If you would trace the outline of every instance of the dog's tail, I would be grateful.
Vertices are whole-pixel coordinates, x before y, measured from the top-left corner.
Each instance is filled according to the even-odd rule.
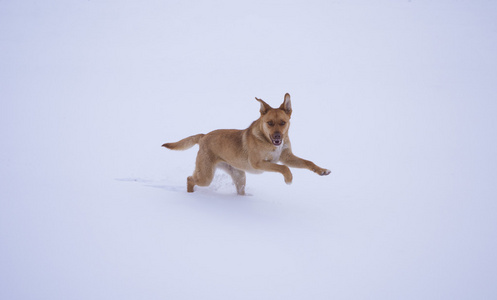
[[[200,139],[204,137],[206,135],[204,134],[198,134],[186,138],[174,143],[166,143],[161,146],[173,150],[185,150],[190,148],[199,143]]]

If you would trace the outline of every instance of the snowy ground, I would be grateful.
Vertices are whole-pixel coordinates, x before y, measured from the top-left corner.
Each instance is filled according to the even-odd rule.
[[[497,175],[497,3],[483,0],[397,1],[152,1],[82,0],[0,1],[0,299],[497,299]],[[258,115],[257,97],[279,106],[285,92],[291,92],[294,110],[290,132],[295,153],[333,171],[330,176],[320,177],[306,170],[294,170],[294,183],[288,187],[280,174],[248,175],[247,197],[238,197],[226,174],[219,173],[212,186],[187,195],[185,181],[193,169],[196,149],[178,153],[159,147],[163,143],[220,128],[246,128]]]

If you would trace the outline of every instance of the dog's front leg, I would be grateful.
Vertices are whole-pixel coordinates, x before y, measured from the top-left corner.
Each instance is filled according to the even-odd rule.
[[[287,184],[291,184],[293,179],[293,176],[290,170],[287,166],[273,163],[267,161],[261,160],[262,161],[251,162],[251,163],[254,168],[254,169],[273,172],[277,172],[281,173],[284,177],[285,183]]]
[[[290,151],[287,148],[282,154],[280,158],[280,161],[286,165],[290,167],[301,168],[305,168],[310,170],[322,176],[324,175],[328,175],[332,172],[330,170],[322,168],[316,165],[311,161],[300,158],[296,156]]]

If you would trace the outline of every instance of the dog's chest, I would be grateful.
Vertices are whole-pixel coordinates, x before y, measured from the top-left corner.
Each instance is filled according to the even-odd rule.
[[[276,148],[276,149],[267,153],[264,159],[266,161],[274,163],[278,162],[280,158],[282,152],[284,148],[285,148],[283,144],[274,148]]]

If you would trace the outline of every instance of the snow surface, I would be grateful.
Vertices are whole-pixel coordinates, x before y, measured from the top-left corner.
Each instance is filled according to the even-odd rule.
[[[497,2],[484,0],[396,1],[230,1],[4,0],[0,2],[0,299],[497,299],[497,175]],[[196,149],[176,153],[160,147],[162,143],[221,128],[245,128],[260,114],[256,96],[275,106],[280,104],[286,91],[292,95],[293,114],[290,132],[295,153],[333,171],[325,178],[308,171],[293,169],[294,183],[288,187],[280,174],[247,175],[247,197],[238,197],[227,175],[219,172],[212,187],[198,189],[194,194],[186,194],[186,178],[193,171]]]

